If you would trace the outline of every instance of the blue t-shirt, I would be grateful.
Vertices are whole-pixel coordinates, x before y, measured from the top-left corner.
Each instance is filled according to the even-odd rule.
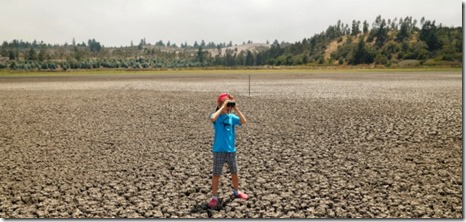
[[[235,126],[240,125],[241,127],[240,118],[234,114],[228,113],[230,114],[221,114],[213,124],[214,130],[214,141],[212,151],[215,152],[236,152],[235,143]]]

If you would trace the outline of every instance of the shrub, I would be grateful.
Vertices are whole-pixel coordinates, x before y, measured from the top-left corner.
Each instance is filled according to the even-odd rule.
[[[420,61],[418,60],[404,60],[400,62],[399,63],[399,67],[403,68],[412,67],[416,67],[420,65]]]

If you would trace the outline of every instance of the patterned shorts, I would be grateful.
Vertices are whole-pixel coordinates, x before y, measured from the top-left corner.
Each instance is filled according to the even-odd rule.
[[[236,157],[236,153],[234,152],[230,153],[226,152],[213,152],[213,175],[215,176],[219,176],[222,174],[222,170],[224,163],[227,163],[229,168],[229,172],[231,173],[235,173],[238,171],[237,166]]]

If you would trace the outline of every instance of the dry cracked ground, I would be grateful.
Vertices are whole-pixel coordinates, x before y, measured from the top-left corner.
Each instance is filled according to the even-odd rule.
[[[252,73],[250,92],[247,74],[198,74],[110,75],[60,77],[30,77],[0,78],[0,203],[0,217],[5,218],[218,218],[462,218],[462,73],[450,72],[331,73]],[[251,197],[248,201],[230,199],[231,184],[226,165],[220,183],[220,205],[215,209],[209,209],[206,204],[210,196],[213,128],[207,117],[215,110],[215,97],[224,90],[236,96],[238,104],[249,122],[237,130],[238,163],[241,189]]]

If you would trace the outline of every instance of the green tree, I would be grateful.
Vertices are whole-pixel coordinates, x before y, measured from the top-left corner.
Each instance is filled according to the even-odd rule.
[[[387,57],[392,55],[393,54],[398,53],[401,49],[400,45],[397,42],[393,41],[388,41],[380,50],[380,53],[381,51],[382,55],[387,56]]]
[[[421,42],[417,42],[413,47],[413,57],[414,57],[419,60],[425,60],[429,58],[430,56],[430,54],[428,50],[428,47],[424,42],[420,41]]]
[[[245,57],[244,53],[245,55],[244,51],[241,51],[241,52],[237,54],[235,63],[237,64],[235,65],[244,66],[245,64]]]
[[[226,49],[225,56],[225,65],[228,66],[234,66],[236,65],[236,61],[235,60],[236,54],[234,54],[234,51],[230,49]]]
[[[162,40],[159,40],[155,45],[157,46],[164,47],[165,45]]]
[[[101,44],[94,39],[90,40],[88,40],[88,46],[91,51],[95,53],[101,52],[100,51],[102,48]]]
[[[32,61],[36,60],[36,53],[33,47],[31,47],[28,52],[27,56],[27,60]]]
[[[306,53],[303,53],[302,59],[302,63],[304,64],[308,64],[309,63],[309,59],[308,52],[304,52]]]
[[[441,45],[437,35],[437,28],[435,24],[435,19],[433,22],[429,21],[425,21],[421,29],[420,34],[420,40],[426,42],[427,46],[430,51],[434,51],[441,48]]]
[[[203,65],[206,58],[206,53],[207,52],[203,51],[202,47],[199,47],[198,50],[197,57],[197,61],[202,65]]]
[[[247,49],[247,53],[245,61],[245,65],[248,66],[253,66],[254,64],[254,56],[249,49],[248,51]]]
[[[138,45],[138,50],[142,50],[145,45],[145,39],[141,39],[140,43]]]
[[[382,19],[380,15],[376,18],[374,25],[374,26],[376,41],[375,45],[379,48],[382,47],[388,38],[387,33],[388,35],[388,27],[387,27],[385,19]]]
[[[41,61],[41,62],[45,60],[47,55],[45,47],[41,47],[41,48],[38,55],[38,60]]]
[[[73,49],[74,58],[78,61],[80,61],[83,57],[83,52],[81,50],[80,51],[76,45]]]
[[[265,65],[265,53],[261,52],[259,52],[258,54],[257,52],[256,59],[256,65],[261,66],[261,65]]]
[[[366,20],[365,22],[364,20],[363,25],[363,34],[367,34],[368,33],[368,29],[369,25]]]
[[[350,63],[348,64],[368,64],[373,62],[374,60],[374,53],[366,47],[365,42],[361,39],[353,52],[352,56],[348,62]]]
[[[407,39],[409,37],[408,28],[409,28],[407,23],[402,23],[400,27],[400,29],[397,35],[397,41],[401,42],[402,41],[405,39]]]
[[[8,55],[8,44],[5,40],[2,44],[0,52],[0,56],[5,57],[9,56]]]
[[[354,36],[358,35],[361,32],[359,28],[360,24],[360,21],[357,21],[353,20],[352,22],[352,26],[351,35]]]

